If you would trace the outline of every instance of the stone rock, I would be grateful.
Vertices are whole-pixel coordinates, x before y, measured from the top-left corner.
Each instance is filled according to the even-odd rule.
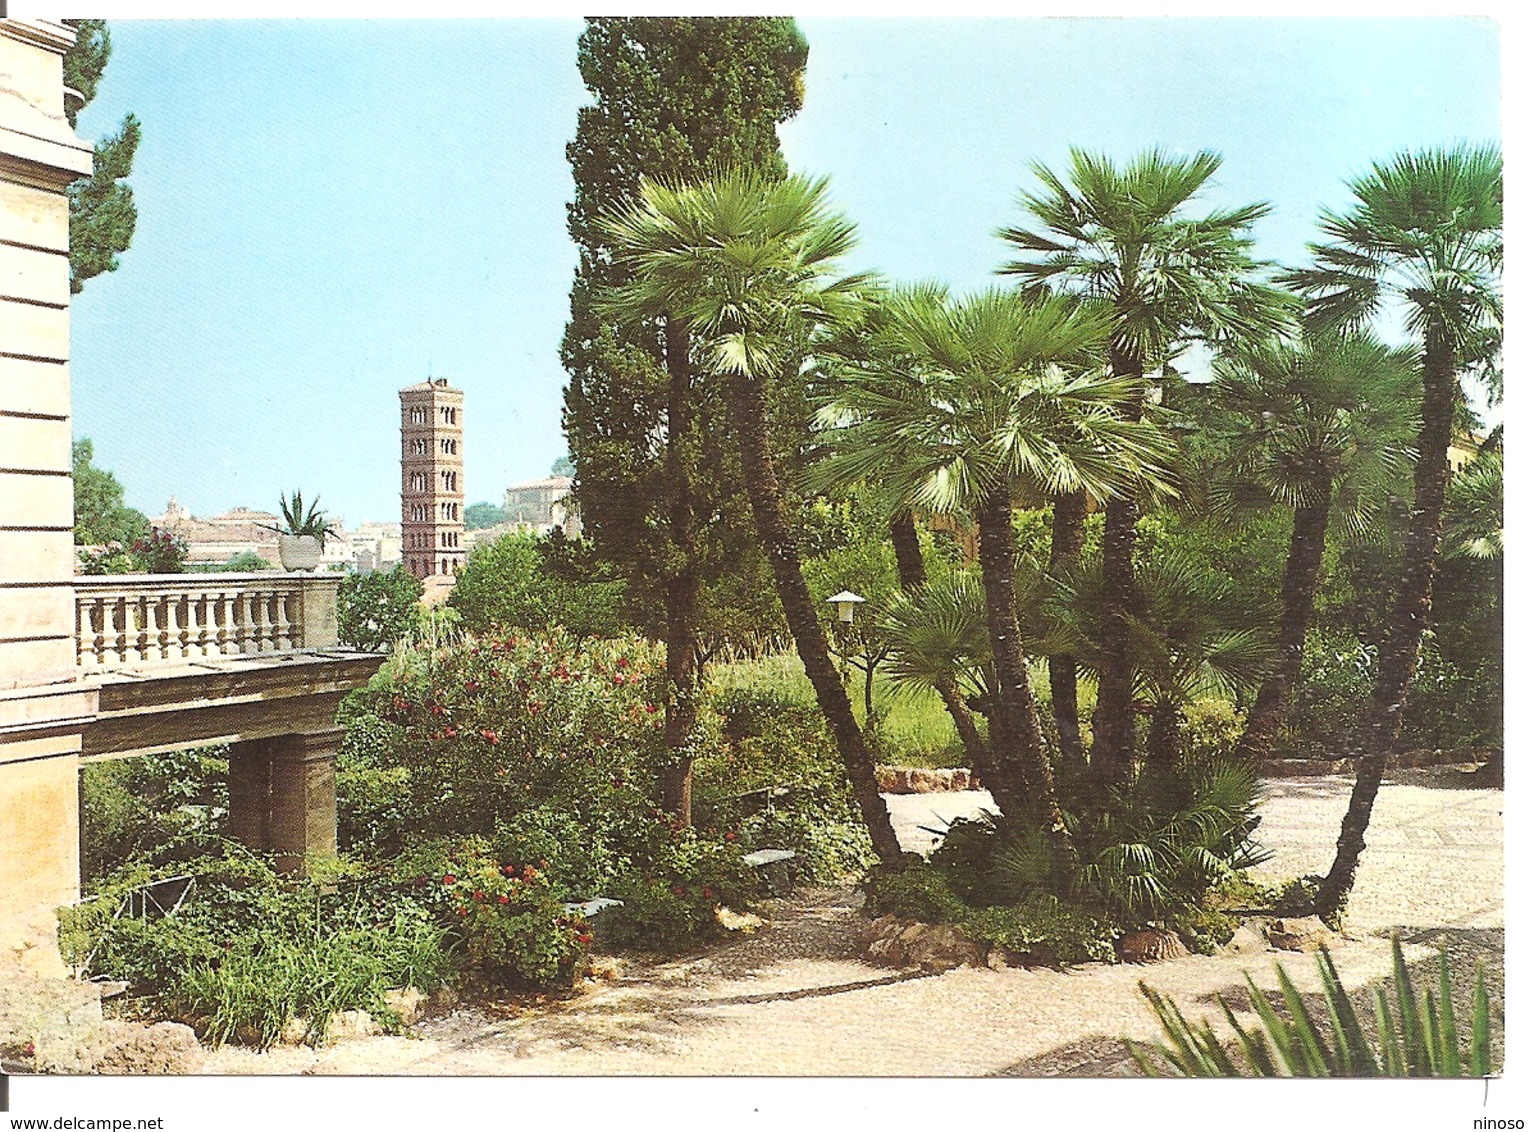
[[[1250,923],[1243,923],[1235,931],[1229,941],[1220,948],[1218,954],[1222,956],[1234,956],[1260,954],[1268,951],[1268,941],[1265,935]]]
[[[899,942],[909,946],[921,939],[931,926],[918,922],[912,922],[901,930],[896,936]]]
[[[142,1074],[153,1075],[175,1075],[196,1073],[201,1067],[207,1055],[189,1026],[171,1022],[157,1022],[152,1024],[114,1023],[107,1043],[96,1056],[92,1072],[110,1075]]]
[[[1189,952],[1176,933],[1165,929],[1152,928],[1126,934],[1115,943],[1115,950],[1120,962],[1145,964],[1189,956]]]
[[[761,917],[752,913],[738,913],[720,904],[715,910],[715,920],[728,931],[751,932],[762,926],[765,922]]]
[[[296,1016],[289,1018],[282,1028],[277,1039],[277,1044],[284,1046],[297,1046],[305,1043],[308,1026],[308,1019]]]
[[[928,971],[943,971],[964,965],[981,966],[984,961],[981,946],[951,925],[929,926],[916,940],[910,943],[907,958],[908,963]]]
[[[624,967],[624,961],[620,958],[608,956],[592,956],[590,959],[589,976],[594,979],[609,982],[617,982],[622,978]]]
[[[419,1020],[426,997],[418,988],[407,987],[402,989],[386,991],[384,995],[385,1004],[397,1013],[403,1026],[410,1026]]]
[[[994,945],[987,953],[985,959],[985,966],[994,971],[1002,971],[1007,969],[1012,965],[1008,962],[1006,949]]]
[[[877,938],[868,946],[866,954],[872,960],[883,965],[900,967],[904,966],[905,949],[898,939],[888,938]]]
[[[1335,938],[1335,934],[1323,924],[1317,915],[1273,920],[1267,928],[1267,940],[1276,949],[1292,951],[1313,951]]]
[[[427,1001],[432,1009],[447,1009],[457,1004],[459,997],[457,992],[452,986],[445,984],[432,993]]]
[[[327,1040],[332,1043],[377,1036],[383,1033],[381,1025],[367,1012],[362,1010],[339,1011],[331,1017]]]

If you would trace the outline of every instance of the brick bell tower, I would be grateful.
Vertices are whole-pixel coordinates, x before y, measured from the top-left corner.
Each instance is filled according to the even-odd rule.
[[[402,557],[409,571],[428,585],[428,590],[449,588],[465,561],[463,513],[464,500],[462,391],[449,387],[446,378],[436,378],[401,389]]]

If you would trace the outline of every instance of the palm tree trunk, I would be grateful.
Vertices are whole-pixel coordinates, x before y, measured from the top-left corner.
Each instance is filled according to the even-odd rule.
[[[1181,755],[1182,715],[1176,703],[1168,699],[1157,701],[1152,711],[1147,746],[1147,761],[1163,771],[1170,772],[1175,770]]]
[[[1048,657],[1052,705],[1059,738],[1062,763],[1079,771],[1086,768],[1079,719],[1076,659],[1068,653]],[[1079,560],[1085,536],[1086,497],[1082,491],[1055,496],[1052,511],[1052,533],[1049,563],[1052,572],[1073,565]]]
[[[908,594],[913,594],[926,584],[927,578],[918,535],[913,514],[908,510],[902,510],[891,518],[890,531],[896,559],[897,571],[902,589]]]
[[[1127,784],[1133,773],[1135,758],[1135,732],[1132,661],[1129,654],[1130,622],[1134,603],[1133,568],[1138,510],[1136,490],[1129,484],[1120,495],[1107,500],[1103,549],[1104,590],[1104,622],[1097,708],[1094,718],[1092,766],[1096,779],[1107,787]],[[1143,366],[1138,360],[1116,350],[1111,352],[1111,368],[1115,376],[1142,378]],[[1138,394],[1126,402],[1125,417],[1138,422],[1143,412],[1142,395]]]
[[[886,807],[878,788],[874,766],[845,689],[830,657],[826,639],[800,566],[796,539],[789,526],[767,435],[768,406],[761,382],[743,377],[735,380],[734,416],[744,478],[762,546],[773,571],[776,588],[799,655],[829,725],[852,786],[853,793],[879,859],[886,866],[899,867],[903,856]]]
[[[689,743],[697,721],[700,675],[697,662],[700,583],[696,561],[696,519],[693,492],[697,460],[697,442],[693,427],[689,336],[682,322],[667,319],[664,329],[666,367],[668,374],[667,432],[667,473],[672,491],[668,535],[670,545],[664,586],[666,595],[665,628],[667,692],[664,740],[669,758],[661,773],[662,806],[685,824],[691,824],[692,757]]]
[[[949,675],[934,680],[934,686],[953,721],[971,767],[987,786],[997,773],[989,748],[980,734],[956,681]],[[914,519],[910,511],[901,511],[891,519],[891,534],[901,586],[907,594],[913,594],[926,584],[927,578]]]
[[[1237,759],[1255,764],[1268,757],[1287,712],[1301,670],[1305,637],[1314,603],[1323,555],[1332,491],[1331,476],[1321,475],[1315,480],[1313,500],[1295,507],[1290,545],[1282,586],[1281,607],[1277,636],[1278,659],[1273,670],[1265,677],[1234,753]]]
[[[1448,472],[1447,453],[1451,435],[1456,376],[1454,355],[1443,329],[1430,326],[1425,344],[1422,416],[1414,478],[1413,512],[1405,544],[1401,586],[1380,652],[1379,668],[1355,783],[1338,841],[1336,857],[1317,897],[1317,913],[1334,922],[1340,918],[1355,879],[1372,810],[1387,759],[1399,738],[1404,704],[1418,661],[1421,636],[1429,620]]]
[[[1029,814],[1041,820],[1061,864],[1072,857],[1072,844],[1058,803],[1053,772],[1044,749],[1036,704],[1021,647],[1016,607],[1015,554],[1010,501],[1005,487],[991,492],[977,510],[980,540],[980,562],[998,686],[996,705],[991,717],[991,735],[997,778],[989,787],[1004,814]]]

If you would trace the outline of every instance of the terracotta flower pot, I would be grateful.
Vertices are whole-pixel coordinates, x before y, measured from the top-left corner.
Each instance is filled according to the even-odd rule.
[[[316,572],[321,562],[322,546],[319,538],[312,535],[299,535],[279,534],[278,547],[280,561],[284,570]]]

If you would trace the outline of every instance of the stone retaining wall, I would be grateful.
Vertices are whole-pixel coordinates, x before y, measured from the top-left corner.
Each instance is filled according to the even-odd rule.
[[[880,792],[895,794],[909,794],[978,789],[984,788],[978,775],[968,768],[928,768],[879,765],[875,769]],[[1334,759],[1272,759],[1259,764],[1259,776],[1265,778],[1291,778],[1354,774],[1355,760],[1351,758]],[[1417,750],[1402,752],[1392,757],[1387,764],[1391,769],[1416,768],[1485,761],[1489,752],[1475,751],[1448,752],[1439,750]]]

